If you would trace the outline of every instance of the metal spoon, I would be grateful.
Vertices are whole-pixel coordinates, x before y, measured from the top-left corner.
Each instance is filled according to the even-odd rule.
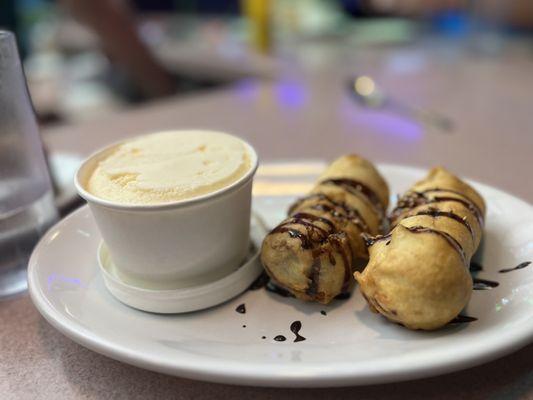
[[[450,132],[454,130],[454,125],[450,118],[429,110],[415,107],[393,99],[380,90],[373,79],[368,76],[361,75],[350,79],[348,83],[348,89],[354,99],[360,104],[366,107],[370,108],[386,110],[415,119],[418,121],[430,126],[434,126],[444,132]]]

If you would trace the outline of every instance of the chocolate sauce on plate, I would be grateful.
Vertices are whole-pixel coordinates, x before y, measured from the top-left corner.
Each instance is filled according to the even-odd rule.
[[[477,318],[463,315],[459,315],[448,323],[452,324],[463,323],[468,323],[472,322],[477,321]]]
[[[282,335],[278,335],[274,337],[274,340],[280,342],[286,341],[286,337]]]
[[[500,285],[499,284],[499,283],[495,281],[487,280],[478,278],[474,278],[473,281],[473,290],[487,290],[492,289]]]
[[[515,267],[502,269],[497,272],[502,273],[506,273],[517,270],[522,269],[528,266],[533,262],[529,261],[526,261],[519,264]]]
[[[241,314],[245,314],[246,312],[246,308],[244,303],[237,306],[238,307],[234,310],[237,312]]]
[[[299,334],[302,326],[301,321],[295,321],[290,325],[290,329],[295,335],[295,337],[294,342],[298,342],[306,340],[307,339]]]

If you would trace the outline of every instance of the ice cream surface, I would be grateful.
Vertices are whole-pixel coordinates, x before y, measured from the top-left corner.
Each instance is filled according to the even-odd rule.
[[[248,172],[251,166],[250,155],[244,142],[233,136],[219,132],[190,130],[192,131],[169,131],[145,135],[122,143],[111,149],[96,165],[86,183],[86,190],[97,197],[123,204],[161,204],[201,196],[231,185]]]

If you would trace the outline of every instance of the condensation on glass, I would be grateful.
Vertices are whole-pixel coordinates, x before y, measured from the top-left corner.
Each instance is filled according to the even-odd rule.
[[[0,299],[20,292],[26,289],[26,268],[30,253],[41,236],[57,219],[57,213],[54,203],[53,193],[42,144],[16,44],[15,36],[10,32],[0,31]]]

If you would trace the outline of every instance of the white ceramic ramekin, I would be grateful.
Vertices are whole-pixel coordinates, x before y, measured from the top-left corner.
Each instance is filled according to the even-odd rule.
[[[243,177],[226,187],[198,197],[156,205],[134,205],[122,204],[97,197],[87,191],[84,186],[97,163],[123,142],[115,143],[89,156],[81,165],[75,176],[75,185],[78,192],[87,201],[116,269],[117,274],[125,283],[142,288],[167,290],[197,286],[221,279],[240,266],[249,249],[249,240],[252,182],[258,163],[257,154],[251,145],[243,141],[250,158],[250,169]]]

